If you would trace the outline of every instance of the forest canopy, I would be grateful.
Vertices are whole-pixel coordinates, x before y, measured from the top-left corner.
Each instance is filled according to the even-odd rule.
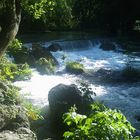
[[[60,31],[67,30],[81,30],[79,31],[88,30],[92,30],[97,29],[101,31],[105,31],[111,34],[127,34],[135,30],[140,30],[140,15],[139,0],[128,0],[130,1],[124,0],[85,0],[48,0],[1,0],[0,3],[0,44],[1,48],[0,52],[5,51],[9,43],[16,35],[19,29],[20,24],[20,31],[25,32],[37,31],[60,30]],[[23,19],[21,21],[21,14]],[[22,8],[22,15],[21,13]]]
[[[23,1],[20,1],[23,11],[22,9],[22,16],[21,29],[22,31],[27,30],[63,30],[76,29],[80,30],[87,29],[94,29],[98,28],[102,30],[106,29],[111,32],[115,33],[120,31],[125,32],[127,32],[137,28],[133,27],[138,24],[140,20],[140,13],[139,4],[140,2],[137,0],[129,0],[131,1],[123,0],[69,0],[21,0]],[[2,0],[0,3],[0,18],[3,19],[5,14],[5,6],[7,2],[8,4],[8,0]]]

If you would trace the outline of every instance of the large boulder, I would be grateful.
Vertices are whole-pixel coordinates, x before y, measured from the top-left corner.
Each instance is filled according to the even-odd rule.
[[[111,42],[107,41],[103,41],[100,47],[102,49],[106,51],[115,50],[116,50],[116,46]]]
[[[44,58],[49,61],[52,61],[50,62],[54,65],[58,65],[58,61],[56,59],[47,48],[41,46],[36,44],[37,45],[33,44],[32,45],[32,49],[30,53],[35,59],[35,60],[39,60],[40,58]]]
[[[70,85],[69,85],[60,84],[55,87],[51,89],[48,95],[49,105],[52,112],[56,114],[61,114],[68,111],[68,109],[75,104],[78,108],[82,103],[82,97],[80,92],[76,86],[74,84]]]

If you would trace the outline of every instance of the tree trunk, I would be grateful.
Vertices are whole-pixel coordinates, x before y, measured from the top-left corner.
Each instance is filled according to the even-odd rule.
[[[15,37],[18,31],[21,18],[21,5],[20,0],[6,0],[6,22],[4,26],[2,26],[2,31],[0,33],[0,58],[1,58],[3,54],[6,50],[8,47],[8,46]]]

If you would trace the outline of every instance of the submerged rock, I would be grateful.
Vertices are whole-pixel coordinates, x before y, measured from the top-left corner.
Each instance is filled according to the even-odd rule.
[[[52,52],[61,51],[62,51],[62,47],[57,43],[55,43],[51,44],[51,45],[47,47],[47,50]]]
[[[100,47],[102,49],[106,51],[115,50],[116,50],[116,46],[111,42],[107,41],[106,41],[102,42],[102,43]]]
[[[67,113],[69,109],[75,105],[77,108],[79,113],[83,113],[84,114],[88,113],[89,105],[91,103],[89,99],[86,98],[86,93],[83,94],[78,88],[75,84],[68,85],[60,84],[51,89],[48,95],[49,104],[51,112],[57,117],[62,117],[61,115],[65,113],[66,111]],[[88,92],[87,95],[89,94]]]

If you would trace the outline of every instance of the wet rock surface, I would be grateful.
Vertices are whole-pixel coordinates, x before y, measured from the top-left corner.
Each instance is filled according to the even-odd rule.
[[[8,91],[11,88],[8,85],[2,82],[0,82],[0,140],[36,140],[36,136],[30,129],[30,124],[27,116],[26,113],[25,109],[23,108],[21,104],[16,101],[16,97],[14,100],[14,98],[9,96]]]
[[[55,87],[51,89],[48,95],[49,104],[51,111],[55,114],[57,115],[55,116],[61,115],[66,112],[67,112],[69,108],[75,104],[79,108],[82,103],[82,97],[79,90],[78,89],[75,85],[70,85],[70,86],[62,84],[60,84]]]
[[[115,50],[116,50],[116,47],[112,42],[108,41],[103,41],[100,47],[102,49],[106,51]]]

